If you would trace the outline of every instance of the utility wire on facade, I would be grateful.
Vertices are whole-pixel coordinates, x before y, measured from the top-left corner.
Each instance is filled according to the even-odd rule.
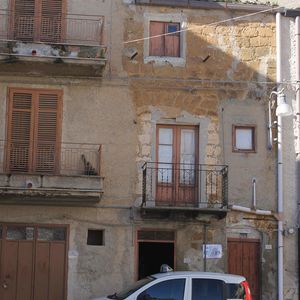
[[[208,26],[213,26],[221,24],[232,21],[234,21],[253,16],[266,13],[272,11],[278,10],[284,8],[282,7],[275,7],[277,8],[272,7],[272,8],[253,13],[248,14],[223,20],[205,24],[200,25],[201,27]],[[192,30],[194,28],[196,28],[196,26],[192,26],[194,27],[191,27],[172,32],[162,34],[158,35],[150,36],[142,38],[126,41],[123,43],[126,44],[140,42],[145,40],[149,40],[150,39],[164,36],[171,35]],[[198,29],[200,27],[198,26],[197,26]]]

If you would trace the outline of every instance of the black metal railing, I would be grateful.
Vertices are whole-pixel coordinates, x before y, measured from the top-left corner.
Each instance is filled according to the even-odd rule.
[[[16,141],[9,142],[4,140],[0,140],[0,172],[11,173],[30,173],[60,175],[101,175],[101,145],[88,143],[61,143],[58,145],[44,143],[35,148],[28,142]]]
[[[143,179],[142,206],[151,207],[161,206],[180,207],[191,207],[207,209],[220,209],[227,208],[228,202],[228,166],[222,165],[191,164],[177,163],[147,162],[143,166]]]
[[[58,15],[53,15],[37,16],[24,13],[25,14],[16,14],[12,11],[8,10],[0,9],[0,40],[14,40],[28,42],[60,43],[67,44],[90,45],[102,45],[103,39],[104,16],[100,15],[72,14],[71,13]]]

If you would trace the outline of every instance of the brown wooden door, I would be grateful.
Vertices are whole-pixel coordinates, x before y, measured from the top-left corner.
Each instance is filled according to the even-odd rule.
[[[198,147],[198,131],[197,127],[193,126],[163,125],[157,125],[157,171],[156,194],[156,204],[159,205],[184,206],[195,206],[198,196],[198,180],[197,167],[198,157],[197,153]]]
[[[247,239],[228,239],[228,273],[240,275],[245,276],[249,284],[252,294],[253,300],[260,300],[260,244],[259,240]]]
[[[67,228],[63,226],[43,226],[12,224],[2,224],[2,237],[0,247],[1,253],[0,276],[0,300],[62,300],[66,299],[66,278]]]

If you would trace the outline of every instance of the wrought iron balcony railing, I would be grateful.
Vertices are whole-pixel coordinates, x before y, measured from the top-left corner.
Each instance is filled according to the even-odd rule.
[[[146,162],[143,167],[143,183],[142,206],[145,207],[190,207],[202,209],[226,209],[228,205],[228,167],[221,165],[188,164],[152,162]]]
[[[8,10],[0,10],[0,40],[14,40],[26,42],[42,42],[47,43],[89,45],[97,46],[102,45],[102,37],[104,21],[104,16],[95,15],[63,14],[58,16],[52,15],[38,16],[34,16],[26,14],[15,14]]]
[[[82,175],[96,175],[100,176],[101,172],[101,145],[97,144],[69,143],[62,143],[57,147],[50,143],[43,143],[34,148],[30,144],[20,141],[8,142],[0,139],[0,173],[25,173],[51,175],[67,175],[71,176]]]

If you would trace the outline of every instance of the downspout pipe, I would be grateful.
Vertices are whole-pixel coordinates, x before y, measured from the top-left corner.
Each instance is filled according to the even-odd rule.
[[[278,146],[277,158],[277,207],[279,219],[278,220],[278,230],[277,234],[278,252],[278,300],[283,300],[283,259],[283,222],[282,220],[283,216],[283,166],[282,143],[283,145],[282,136],[282,117],[278,115],[277,120],[277,126],[278,130],[277,135],[277,148]],[[276,58],[277,63],[276,70],[277,90],[281,90],[282,74],[282,45],[281,41],[282,29],[282,18],[281,13],[277,13],[276,16]]]
[[[297,218],[298,218],[297,223],[298,227],[300,223],[299,217],[300,215],[300,19],[299,14],[296,18],[295,22],[296,40],[296,79],[297,83],[296,92],[296,108],[297,140],[296,173],[296,180],[297,184],[296,189],[297,193],[297,211],[298,209]],[[300,249],[298,247],[298,281],[299,286],[298,291],[300,291],[300,256],[299,251]],[[298,231],[298,244],[300,239],[299,233],[299,229]]]

